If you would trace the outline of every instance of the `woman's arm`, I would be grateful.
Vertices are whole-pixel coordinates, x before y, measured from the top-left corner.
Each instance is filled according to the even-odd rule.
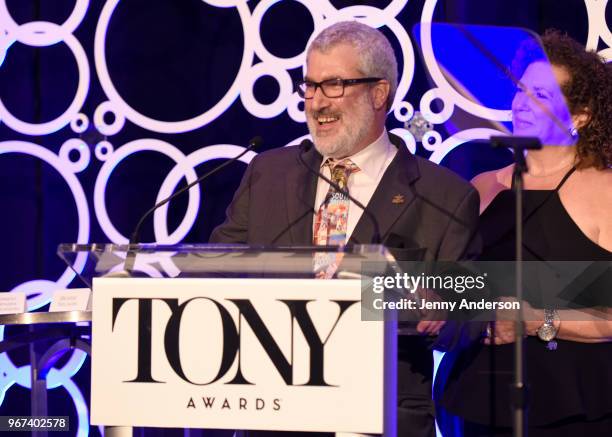
[[[579,342],[591,343],[612,341],[612,308],[592,308],[594,309],[576,310],[562,310],[558,311],[559,321],[553,323],[559,329],[555,338]],[[537,336],[537,332],[544,322],[544,315],[543,310],[537,310],[531,309],[531,315],[526,316],[530,319],[526,323],[526,331],[528,335]]]
[[[586,343],[599,343],[612,341],[612,308],[594,308],[582,310],[558,310],[559,319],[552,324],[559,330],[554,338]],[[515,322],[505,314],[493,324],[490,332],[491,336],[484,339],[484,343],[488,345],[500,345],[514,342],[515,336]],[[525,302],[523,306],[525,322],[525,331],[527,335],[536,336],[539,329],[544,323],[544,311],[540,309],[533,309]]]

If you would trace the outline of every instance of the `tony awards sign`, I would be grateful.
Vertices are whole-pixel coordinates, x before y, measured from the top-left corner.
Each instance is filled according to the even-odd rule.
[[[384,323],[360,321],[360,280],[250,279],[190,279],[98,278],[94,280],[91,423],[95,424],[161,427],[251,429],[383,433]]]

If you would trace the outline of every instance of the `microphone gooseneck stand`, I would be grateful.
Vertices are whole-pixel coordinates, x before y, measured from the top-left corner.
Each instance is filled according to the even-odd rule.
[[[523,174],[528,171],[525,155],[525,151],[541,149],[542,145],[539,139],[535,137],[491,136],[491,146],[509,148],[513,150],[515,163],[512,177],[515,194],[515,221],[516,225],[515,244],[515,297],[520,304],[523,300],[523,292],[522,288],[523,276],[522,262],[523,230],[523,197],[524,187]],[[510,393],[513,415],[513,437],[527,437],[527,417],[526,413],[528,404],[528,388],[526,384],[526,372],[525,367],[526,359],[524,331],[525,333],[523,310],[519,309],[515,323],[514,360],[513,364],[514,370],[514,378]]]
[[[263,140],[259,135],[250,140],[248,146],[238,155],[222,163],[171,195],[157,203],[145,213],[142,216],[135,227],[128,244],[128,251],[126,255],[126,259],[124,265],[124,271],[131,273],[134,268],[136,255],[138,249],[136,246],[139,242],[140,231],[143,224],[150,215],[160,207],[187,191],[191,188],[230,164],[236,161],[249,152],[261,146]]]

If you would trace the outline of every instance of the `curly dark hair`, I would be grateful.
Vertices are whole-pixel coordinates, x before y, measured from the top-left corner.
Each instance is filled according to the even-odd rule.
[[[565,69],[570,77],[567,83],[561,85],[561,89],[566,99],[571,114],[587,113],[588,117],[587,123],[578,129],[579,137],[577,144],[577,167],[604,169],[612,166],[612,65],[607,64],[597,53],[588,51],[571,37],[556,30],[552,29],[546,31],[541,39],[545,52],[551,64]],[[522,45],[512,65],[512,72],[515,77],[520,77],[529,64],[545,58],[533,40]]]

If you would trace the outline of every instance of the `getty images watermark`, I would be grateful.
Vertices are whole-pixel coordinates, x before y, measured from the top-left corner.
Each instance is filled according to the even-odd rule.
[[[435,320],[489,321],[497,319],[502,311],[507,318],[516,318],[523,307],[566,309],[612,308],[612,298],[609,292],[612,285],[612,264],[608,262],[522,262],[523,272],[522,300],[516,299],[515,262],[404,262],[390,267],[374,263],[365,263],[362,267],[362,320],[385,320],[416,321],[424,319]]]
[[[445,310],[449,311],[462,310],[490,310],[497,309],[518,310],[521,306],[519,301],[490,301],[483,297],[474,296],[457,299],[440,300],[440,292],[446,292],[459,294],[486,291],[486,273],[474,276],[464,275],[439,275],[435,274],[429,275],[422,273],[416,276],[406,273],[397,273],[392,276],[376,276],[372,278],[372,293],[380,295],[372,300],[373,309],[380,310]],[[389,293],[394,293],[393,299],[389,300]]]

